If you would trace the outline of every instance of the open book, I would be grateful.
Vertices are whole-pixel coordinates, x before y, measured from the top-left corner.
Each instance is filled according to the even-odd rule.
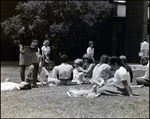
[[[105,82],[103,78],[101,78],[98,76],[97,75],[93,81],[96,82],[99,86],[103,86],[101,85],[105,83],[103,82]]]

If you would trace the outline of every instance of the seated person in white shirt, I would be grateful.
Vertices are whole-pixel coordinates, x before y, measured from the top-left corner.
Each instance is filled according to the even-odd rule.
[[[81,84],[80,79],[79,81],[79,76],[81,72],[80,73],[77,69],[79,68],[77,67],[82,67],[83,65],[83,60],[78,58],[78,60],[77,58],[74,62],[73,77],[73,80],[69,83],[73,83],[72,82],[77,84]]]
[[[149,86],[149,56],[145,57],[148,59],[148,64],[146,66],[146,70],[144,76],[139,77],[138,76],[136,81],[137,83],[139,85]],[[143,60],[143,59],[142,58],[142,60]]]
[[[72,65],[68,64],[67,62],[68,58],[67,55],[62,55],[61,58],[61,64],[57,66],[54,67],[51,73],[48,78],[48,83],[51,83],[57,85],[68,85],[68,83],[72,80],[73,76],[73,69]]]
[[[25,82],[18,83],[12,82],[11,82],[9,78],[6,78],[4,83],[3,81],[1,84],[1,92],[8,91],[13,91],[26,90],[31,89],[31,84],[29,84]]]

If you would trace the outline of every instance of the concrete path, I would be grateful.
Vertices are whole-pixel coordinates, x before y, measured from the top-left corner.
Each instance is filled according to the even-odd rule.
[[[133,71],[138,70],[146,70],[146,66],[144,66],[140,64],[136,64],[128,63],[130,67],[131,67]]]

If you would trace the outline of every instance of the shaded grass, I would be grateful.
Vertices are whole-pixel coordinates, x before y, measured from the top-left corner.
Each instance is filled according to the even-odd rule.
[[[4,118],[149,118],[149,87],[138,88],[134,88],[133,91],[140,94],[140,96],[136,97],[114,96],[103,96],[96,98],[93,99],[80,97],[81,98],[72,98],[68,96],[66,92],[71,88],[78,88],[85,87],[83,88],[88,89],[92,86],[90,85],[76,85],[72,86],[68,86],[46,87],[35,88],[30,90],[24,91],[1,92],[1,117]],[[20,68],[18,67],[1,67],[1,82],[2,82],[8,77],[14,82],[18,83],[21,81],[19,73]],[[132,85],[136,85],[136,77],[144,75],[144,71],[133,71],[134,77]]]

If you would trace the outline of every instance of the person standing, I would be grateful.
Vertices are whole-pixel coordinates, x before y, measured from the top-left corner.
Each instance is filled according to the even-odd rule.
[[[32,88],[36,88],[38,87],[36,83],[37,79],[39,65],[38,62],[38,58],[36,54],[37,47],[38,45],[38,41],[34,39],[34,35],[31,28],[29,26],[29,19],[26,17],[22,17],[22,24],[23,26],[18,33],[19,40],[20,54],[19,64],[21,67],[20,72],[21,80],[24,81],[25,81],[25,70],[27,65],[29,65],[33,64],[34,68],[33,73],[33,83]]]
[[[89,47],[87,48],[86,53],[90,55],[94,62],[95,62],[94,57],[94,46],[93,48],[94,44],[93,41],[89,41]]]
[[[139,55],[141,58],[145,56],[149,56],[149,42],[148,44],[147,39],[144,39],[142,43],[141,44]],[[141,59],[140,62],[141,64]]]
[[[49,70],[50,56],[51,50],[49,44],[49,40],[44,40],[43,45],[41,49],[42,50],[42,54],[44,62],[44,67],[48,70]]]

